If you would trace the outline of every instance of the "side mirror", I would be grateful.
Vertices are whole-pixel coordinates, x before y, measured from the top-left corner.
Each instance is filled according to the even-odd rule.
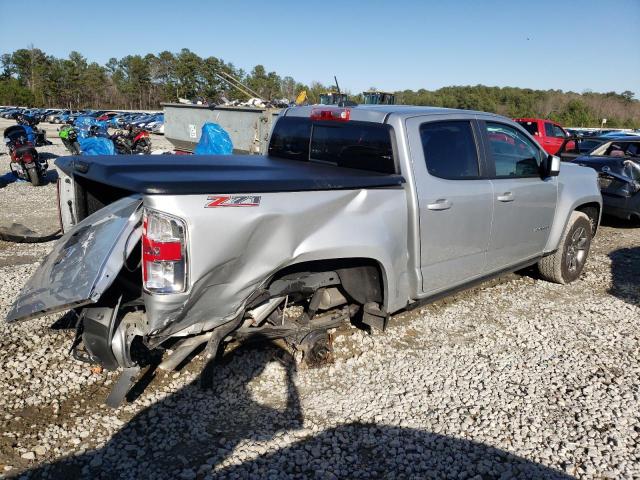
[[[553,155],[548,155],[543,162],[541,166],[542,173],[544,178],[558,176],[560,171],[561,160],[560,157]]]

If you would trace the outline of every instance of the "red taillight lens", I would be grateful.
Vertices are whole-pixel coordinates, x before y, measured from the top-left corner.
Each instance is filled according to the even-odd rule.
[[[21,157],[22,161],[25,163],[32,163],[33,161],[33,156],[29,153],[24,153]]]
[[[344,108],[330,108],[324,107],[322,108],[313,108],[311,112],[310,119],[312,120],[335,121],[348,121],[350,118],[350,109]]]
[[[186,290],[187,280],[186,239],[186,226],[184,220],[145,208],[143,220],[142,245],[142,264],[143,282],[145,290],[152,293],[178,293]]]

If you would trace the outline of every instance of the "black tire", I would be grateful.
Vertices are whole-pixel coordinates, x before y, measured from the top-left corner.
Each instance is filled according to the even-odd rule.
[[[31,182],[33,186],[40,186],[42,180],[37,169],[38,168],[30,168],[26,170],[28,170],[28,174],[30,181]]]
[[[557,251],[553,254],[545,257],[539,261],[538,268],[541,275],[545,280],[556,283],[565,284],[571,283],[579,277],[582,272],[588,256],[592,237],[592,224],[588,216],[584,212],[574,211],[571,216],[559,243]]]

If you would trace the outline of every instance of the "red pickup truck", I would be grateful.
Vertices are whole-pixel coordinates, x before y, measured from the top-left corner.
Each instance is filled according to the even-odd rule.
[[[570,136],[560,125],[547,119],[525,118],[518,118],[514,120],[526,129],[530,134],[534,136],[546,152],[550,154],[555,155],[567,137]]]

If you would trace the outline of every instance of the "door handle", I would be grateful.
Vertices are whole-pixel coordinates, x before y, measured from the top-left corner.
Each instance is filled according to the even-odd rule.
[[[505,192],[504,194],[497,196],[497,200],[501,201],[502,202],[512,202],[514,199],[513,194],[510,192]]]
[[[427,204],[427,209],[437,211],[450,209],[452,205],[452,202],[446,199],[438,199],[435,203]]]

